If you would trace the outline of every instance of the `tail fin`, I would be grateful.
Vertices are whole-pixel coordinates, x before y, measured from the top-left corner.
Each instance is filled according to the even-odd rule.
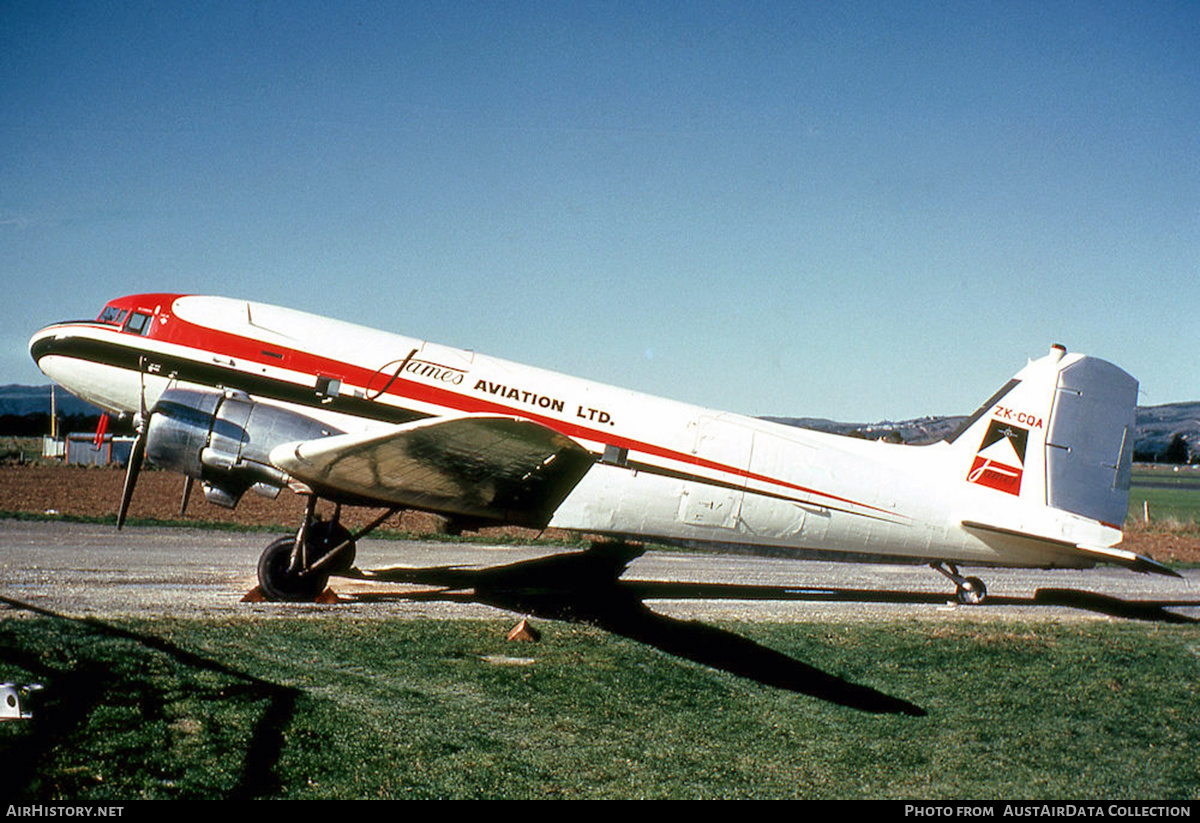
[[[1068,353],[1056,345],[1046,357],[1031,362],[975,413],[951,440],[962,457],[960,463],[964,481],[1025,502],[1067,512],[1119,531],[1127,513],[1138,381],[1119,368],[1101,359]]]
[[[993,498],[961,523],[968,531],[1035,543],[1060,553],[1122,565],[1135,571],[1181,576],[1150,558],[1117,547],[1128,508],[1138,384],[1134,378],[1108,361],[1068,353],[1056,345],[1048,356],[1031,362],[974,414],[952,440],[962,481],[984,489],[983,501]]]

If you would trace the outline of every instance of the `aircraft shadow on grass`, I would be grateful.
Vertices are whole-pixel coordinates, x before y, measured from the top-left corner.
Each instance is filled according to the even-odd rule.
[[[943,593],[689,583],[676,583],[618,580],[628,566],[644,549],[621,543],[601,543],[588,550],[482,569],[454,567],[398,568],[352,573],[360,579],[441,587],[438,591],[399,594],[361,594],[359,600],[444,600],[481,603],[532,616],[590,624],[672,654],[771,686],[806,694],[822,700],[870,712],[924,715],[926,711],[908,701],[850,682],[733,633],[700,622],[675,619],[654,612],[643,603],[648,599],[706,599],[779,600],[941,604],[950,599]],[[1167,607],[1200,606],[1200,601],[1133,602],[1094,593],[1068,589],[1041,588],[1031,597],[990,596],[983,606],[1058,606],[1076,608],[1124,618],[1181,623],[1198,622],[1193,618],[1170,612]]]
[[[621,583],[618,578],[645,549],[621,543],[601,543],[584,552],[568,553],[486,569],[443,567],[420,569],[390,569],[361,574],[364,578],[381,582],[412,583],[444,587],[440,592],[402,595],[407,599],[441,599],[481,603],[538,617],[590,624],[671,654],[768,685],[813,696],[822,700],[870,712],[923,716],[926,712],[918,706],[863,685],[854,684],[736,634],[695,621],[682,621],[655,613],[642,602],[647,595],[638,584]],[[392,595],[375,595],[379,599],[395,599]]]
[[[107,661],[76,652],[70,665],[63,665],[64,654],[50,655],[26,645],[22,633],[23,620],[0,625],[0,660],[23,669],[45,685],[45,696],[34,713],[28,733],[10,735],[0,743],[0,795],[35,801],[55,799],[60,788],[52,779],[33,789],[37,775],[44,773],[60,747],[66,746],[95,713],[115,702],[134,699],[144,713],[162,716],[164,695],[146,687],[139,677],[118,673]],[[98,635],[118,639],[167,655],[181,666],[222,675],[221,685],[182,686],[194,700],[218,702],[237,701],[247,705],[264,704],[246,750],[239,781],[225,794],[226,799],[249,799],[276,794],[281,788],[276,769],[283,748],[285,730],[290,727],[301,691],[293,687],[272,683],[205,656],[183,649],[167,639],[93,619],[67,616],[22,601],[0,596],[0,610],[24,611],[80,627],[83,635]]]

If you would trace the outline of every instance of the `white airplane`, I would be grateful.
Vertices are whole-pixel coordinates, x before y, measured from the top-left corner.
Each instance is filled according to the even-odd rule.
[[[1176,574],[1151,559],[1120,548],[1130,480],[1137,381],[1113,364],[1054,346],[1048,355],[1027,364],[945,442],[913,447],[831,435],[671,401],[297,311],[222,297],[143,293],[111,300],[96,320],[53,324],[34,334],[29,350],[42,371],[69,391],[115,415],[133,416],[138,432],[117,517],[123,523],[143,459],[201,481],[207,500],[232,508],[248,489],[275,497],[283,487],[308,496],[306,515],[296,534],[270,543],[258,564],[260,588],[274,599],[314,599],[332,574],[350,569],[357,540],[401,507],[436,512],[463,526],[510,524],[669,544],[750,547],[852,560],[925,562],[954,581],[961,602],[980,603],[986,592],[981,580],[959,574],[958,565],[1083,569],[1105,561],[1138,571]],[[385,507],[377,522],[353,535],[337,521],[341,504]],[[329,522],[314,517],[319,497],[338,504]]]

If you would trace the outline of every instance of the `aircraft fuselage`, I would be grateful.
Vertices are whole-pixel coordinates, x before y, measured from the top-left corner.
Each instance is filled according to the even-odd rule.
[[[659,398],[433,343],[282,308],[219,297],[148,294],[115,299],[96,321],[61,323],[44,328],[31,339],[31,352],[42,371],[72,392],[116,415],[135,415],[152,407],[169,388],[241,392],[259,402],[304,416],[343,433],[381,431],[414,421],[462,414],[499,415],[528,420],[574,440],[591,454],[595,461],[554,512],[547,526],[582,532],[673,543],[759,547],[797,554],[815,552],[982,565],[1089,567],[1095,559],[1069,550],[1076,542],[1110,547],[1120,539],[1119,524],[1045,507],[1046,472],[1018,465],[1016,479],[993,468],[1007,464],[985,460],[983,442],[906,446],[831,435]],[[1021,453],[1048,449],[1049,408],[1009,407],[1000,402],[981,410],[985,420],[1006,420],[1021,433]],[[1053,362],[1034,361],[1028,368],[1059,369],[1074,356],[1059,353]],[[973,522],[1006,524],[1004,529],[978,530]],[[1044,504],[1030,507],[1030,495]]]

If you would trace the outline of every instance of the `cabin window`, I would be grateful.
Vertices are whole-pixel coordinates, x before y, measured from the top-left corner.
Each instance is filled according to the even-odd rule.
[[[132,312],[125,327],[125,331],[134,334],[144,335],[148,333],[151,323],[151,315],[138,312]]]
[[[106,306],[98,318],[98,322],[113,325],[120,326],[124,321],[127,311],[114,306]]]

